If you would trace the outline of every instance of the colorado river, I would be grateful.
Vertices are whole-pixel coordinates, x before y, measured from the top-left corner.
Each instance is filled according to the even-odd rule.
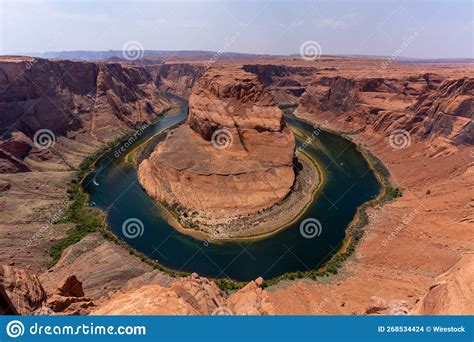
[[[359,206],[377,196],[380,190],[380,185],[365,159],[353,143],[339,135],[316,129],[305,122],[294,118],[288,118],[288,124],[298,135],[297,146],[314,159],[323,171],[324,180],[313,201],[302,217],[289,227],[263,240],[219,243],[215,244],[201,241],[179,232],[167,223],[163,216],[163,210],[143,190],[138,182],[136,168],[126,160],[126,151],[117,158],[116,148],[106,153],[97,161],[95,170],[84,181],[83,188],[90,196],[90,204],[96,206],[106,212],[108,226],[114,234],[125,241],[133,248],[169,268],[185,272],[195,272],[202,276],[217,278],[229,278],[242,281],[254,279],[259,276],[269,279],[287,272],[304,271],[316,268],[321,265],[336,252],[344,239],[346,228],[353,218]],[[178,124],[186,118],[187,104],[183,103],[178,113],[166,116],[145,130],[128,150],[173,126]],[[144,228],[132,236],[128,233],[124,235],[123,222],[132,219],[139,219]],[[309,231],[303,235],[300,229],[300,224],[304,219],[317,220],[321,223],[316,235]],[[313,138],[303,143],[302,135]]]

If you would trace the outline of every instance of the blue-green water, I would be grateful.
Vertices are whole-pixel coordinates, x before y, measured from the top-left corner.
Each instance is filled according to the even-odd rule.
[[[178,232],[162,218],[162,210],[143,190],[138,182],[136,170],[133,165],[124,161],[123,155],[117,159],[115,148],[99,159],[96,165],[96,170],[87,177],[84,183],[84,190],[90,194],[90,204],[98,207],[106,212],[108,225],[112,232],[125,241],[132,247],[169,268],[186,272],[196,272],[203,276],[218,278],[231,278],[237,280],[249,280],[261,276],[267,279],[289,272],[315,269],[334,254],[340,246],[345,236],[345,229],[355,215],[357,207],[377,196],[380,190],[380,185],[365,159],[353,143],[336,134],[317,130],[315,137],[303,150],[312,156],[324,171],[325,181],[302,218],[286,229],[266,239],[250,242],[233,242],[215,244],[204,242]],[[183,121],[187,112],[187,104],[183,103],[179,113],[165,117],[145,130],[134,144],[139,143]],[[300,222],[308,218],[318,219],[321,224],[321,235],[306,239],[300,232]],[[131,238],[125,236],[122,228],[125,221],[132,218],[139,219],[143,224],[143,230],[141,235]],[[313,126],[294,118],[287,118],[288,124],[309,136],[316,130]],[[303,143],[297,139],[298,147]]]

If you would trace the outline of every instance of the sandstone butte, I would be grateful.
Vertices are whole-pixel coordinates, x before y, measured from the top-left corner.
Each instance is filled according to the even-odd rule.
[[[337,275],[321,281],[297,280],[263,289],[260,278],[231,295],[218,290],[213,281],[194,275],[180,279],[172,278],[144,263],[121,246],[94,232],[66,249],[55,266],[48,269],[50,247],[64,240],[65,232],[75,228],[72,224],[49,224],[50,220],[67,201],[65,189],[75,176],[75,170],[82,160],[110,141],[157,116],[171,104],[164,94],[169,92],[192,101],[191,90],[205,72],[203,60],[148,61],[144,66],[118,60],[113,63],[36,59],[24,57],[0,57],[0,230],[0,309],[2,313],[41,314],[140,313],[167,314],[210,314],[228,310],[236,314],[377,314],[381,313],[444,314],[473,314],[474,282],[472,278],[474,241],[472,237],[474,198],[473,161],[474,70],[472,64],[394,64],[381,69],[382,60],[370,58],[322,57],[315,63],[293,58],[273,57],[217,63],[215,67],[234,68],[240,63],[243,70],[257,76],[279,105],[290,104],[297,106],[296,114],[330,129],[352,133],[351,138],[374,153],[389,168],[393,182],[404,189],[401,198],[369,212],[369,222],[354,254]],[[50,129],[56,136],[56,143],[50,149],[42,150],[33,145],[34,132],[41,128]],[[403,129],[410,133],[410,142],[395,148],[389,144],[389,136],[394,129]],[[208,140],[205,120],[192,128],[189,122],[182,126],[204,145]],[[246,140],[236,136],[230,151],[222,150],[226,156]]]
[[[139,167],[139,181],[148,194],[157,201],[179,206],[191,212],[195,211],[209,219],[235,216],[253,213],[276,204],[289,193],[294,182],[293,157],[295,146],[294,136],[284,122],[282,112],[277,106],[272,96],[259,81],[256,75],[245,71],[240,68],[212,68],[194,85],[189,98],[189,112],[187,122],[170,132],[165,141],[159,144],[149,158],[143,161]]]

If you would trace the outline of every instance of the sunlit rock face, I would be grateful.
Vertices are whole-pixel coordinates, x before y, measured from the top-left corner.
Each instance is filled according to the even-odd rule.
[[[332,123],[336,120],[343,122],[353,129],[372,130],[380,134],[389,135],[396,129],[401,129],[409,133],[412,138],[418,140],[426,140],[441,137],[451,144],[459,145],[463,144],[474,145],[474,79],[470,77],[453,77],[447,78],[436,74],[428,73],[408,76],[401,74],[394,73],[388,77],[367,77],[359,75],[347,74],[343,76],[316,76],[301,97],[298,109],[299,113],[307,113],[319,119],[329,119]]]
[[[50,60],[38,58],[4,56],[0,60],[0,173],[9,173],[34,171],[38,168],[38,164],[47,160],[50,165],[57,163],[62,164],[63,158],[54,157],[59,153],[75,154],[90,146],[98,145],[111,141],[128,132],[137,125],[152,119],[169,107],[169,101],[158,89],[154,82],[152,73],[142,67],[110,63],[61,60]],[[47,147],[53,147],[53,140],[58,153],[54,154]],[[163,84],[165,75],[161,75],[160,79]]]
[[[283,115],[271,96],[255,75],[238,68],[217,68],[209,70],[194,86],[189,97],[189,115],[186,123],[169,133],[165,141],[157,145],[151,156],[139,165],[139,181],[148,194],[158,201],[206,214],[211,218],[219,218],[254,212],[269,207],[283,199],[289,192],[294,182],[293,159],[295,140],[293,135],[283,121]]]
[[[474,288],[474,253],[465,253],[456,263],[456,264],[445,273],[438,276],[430,287],[427,293],[418,302],[413,310],[413,314],[430,315],[467,315],[472,314],[474,307],[474,299],[472,295]]]

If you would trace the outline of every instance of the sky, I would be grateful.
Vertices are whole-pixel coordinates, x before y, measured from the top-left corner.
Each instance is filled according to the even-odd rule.
[[[308,41],[317,42],[323,55],[334,54],[400,56],[419,58],[474,58],[474,40],[473,36],[474,16],[472,0],[415,0],[277,1],[133,1],[112,0],[94,1],[64,0],[60,1],[32,0],[0,0],[0,54],[31,52],[84,50],[119,50],[130,42],[137,42],[146,50],[199,50],[271,54],[290,54],[299,53],[301,46]]]

